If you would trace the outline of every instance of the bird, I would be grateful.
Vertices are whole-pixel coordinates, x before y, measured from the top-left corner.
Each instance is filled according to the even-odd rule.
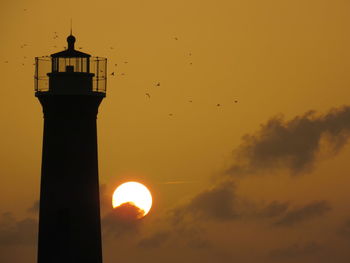
[[[238,100],[233,101],[236,103],[238,103]]]
[[[156,86],[160,86],[160,82],[159,81],[156,85]]]
[[[194,63],[191,62],[188,64],[192,65]]]
[[[149,98],[150,98],[150,94],[149,93],[145,93],[145,95]]]
[[[114,65],[117,66],[117,64]]]
[[[79,47],[77,48],[81,50],[82,48],[83,47]]]
[[[115,73],[113,72],[109,75],[114,76],[115,76]]]
[[[222,105],[218,103],[216,106],[218,107]]]

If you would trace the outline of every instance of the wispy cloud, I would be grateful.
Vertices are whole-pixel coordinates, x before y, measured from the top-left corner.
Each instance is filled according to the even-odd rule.
[[[327,201],[323,200],[319,201],[315,201],[311,203],[299,208],[293,209],[289,211],[277,221],[276,221],[274,225],[277,226],[292,226],[298,223],[315,218],[322,216],[331,210],[331,206],[330,205]]]
[[[38,221],[32,218],[25,218],[21,220],[16,220],[11,213],[4,213],[0,218],[0,245],[4,246],[11,245],[33,245],[36,243],[37,237]]]
[[[118,237],[124,234],[129,233],[137,232],[139,227],[143,223],[141,218],[144,213],[143,211],[131,203],[125,203],[117,207],[110,210],[110,212],[103,216],[101,221],[102,225],[103,232],[105,236],[111,236]]]
[[[227,169],[226,173],[233,176],[243,174],[254,174],[278,168],[286,168],[294,175],[309,171],[313,168],[317,155],[322,148],[322,143],[326,142],[328,149],[333,155],[338,153],[344,146],[350,135],[350,106],[330,110],[327,114],[319,115],[312,111],[308,112],[289,121],[285,121],[282,116],[272,118],[266,123],[255,133],[245,135],[242,139],[242,144],[238,149],[234,151],[234,163]]]
[[[170,185],[175,184],[173,185],[178,184],[189,184],[199,182],[197,181],[183,181],[179,180],[181,181],[168,181],[159,183],[159,184]]]
[[[270,251],[269,256],[274,259],[283,260],[287,260],[299,258],[307,256],[312,255],[318,252],[322,249],[322,246],[315,242],[308,242],[310,243],[302,244],[294,244],[288,247],[281,248],[275,249]]]

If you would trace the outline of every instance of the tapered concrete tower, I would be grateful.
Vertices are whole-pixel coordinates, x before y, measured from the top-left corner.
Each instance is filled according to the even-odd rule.
[[[106,88],[106,58],[92,57],[88,54],[75,50],[74,45],[76,38],[71,35],[67,37],[68,46],[66,50],[49,56],[36,58],[35,87],[35,95],[39,100],[43,108],[44,122],[40,200],[38,255],[38,263],[102,263],[101,235],[99,197],[97,134],[96,121],[99,105],[105,96]]]

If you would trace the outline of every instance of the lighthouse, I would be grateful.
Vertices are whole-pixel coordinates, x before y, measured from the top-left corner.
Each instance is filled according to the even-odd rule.
[[[49,56],[35,57],[35,95],[38,99],[42,107],[44,120],[42,154],[38,246],[38,263],[102,263],[102,254],[99,191],[98,164],[97,129],[96,121],[99,107],[106,94],[106,82],[107,58],[95,57],[75,49],[76,38],[72,34],[67,37],[67,49]]]

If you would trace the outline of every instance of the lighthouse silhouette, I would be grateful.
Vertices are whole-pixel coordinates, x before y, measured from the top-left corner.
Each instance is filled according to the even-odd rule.
[[[38,247],[38,263],[102,263],[98,168],[98,156],[96,120],[99,106],[106,93],[106,82],[107,58],[94,57],[74,49],[75,38],[72,34],[67,37],[68,48],[61,52],[42,57],[36,57],[35,69],[35,95],[39,100],[43,110],[44,122],[41,176]]]

